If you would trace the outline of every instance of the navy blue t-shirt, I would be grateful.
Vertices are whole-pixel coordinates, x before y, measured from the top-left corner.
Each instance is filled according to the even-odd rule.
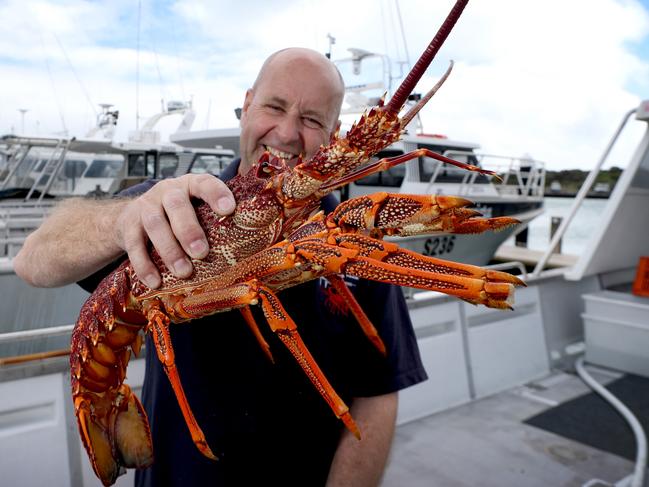
[[[343,427],[289,352],[269,328],[259,307],[253,307],[252,311],[264,337],[270,345],[275,364],[268,360],[237,310],[169,327],[178,369],[190,405],[211,449],[220,458],[216,462],[203,457],[193,444],[167,377],[156,355],[151,339],[147,336],[146,369],[142,398],[151,426],[155,460],[150,468],[136,472],[136,486],[246,486],[250,485],[315,486],[324,485]],[[338,304],[335,293],[323,278],[280,292],[279,298],[297,325],[300,335],[338,394],[350,405],[354,397],[375,396],[397,391],[426,379],[404,298],[399,287],[346,277],[346,282],[376,327],[387,348],[387,358],[382,357],[364,335],[354,317]],[[127,196],[147,191],[155,182],[147,182],[126,191]],[[220,175],[226,181],[235,175],[238,168],[238,159]],[[331,212],[336,202],[332,195],[324,199],[321,206]]]

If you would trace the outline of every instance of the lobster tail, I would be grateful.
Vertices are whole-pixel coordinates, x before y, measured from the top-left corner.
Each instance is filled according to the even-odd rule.
[[[70,361],[72,393],[81,439],[89,457],[93,469],[104,485],[112,485],[118,476],[125,472],[125,468],[145,468],[153,463],[153,454],[149,424],[143,407],[128,385],[123,383],[131,353],[139,351],[142,340],[139,331],[146,321],[132,312],[127,311],[129,280],[122,265],[121,272],[114,273],[104,279],[82,308],[72,338]]]
[[[440,48],[443,44],[462,13],[464,8],[469,0],[458,0],[430,43],[396,91],[386,107],[386,111],[395,114],[399,112],[407,99],[435,57]]]

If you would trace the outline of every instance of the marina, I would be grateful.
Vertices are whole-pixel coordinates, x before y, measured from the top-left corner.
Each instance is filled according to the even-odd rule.
[[[515,261],[504,265],[523,276],[528,286],[517,291],[514,311],[504,312],[476,307],[444,295],[424,292],[411,295],[408,304],[429,380],[401,392],[396,438],[383,485],[444,486],[641,486],[646,465],[646,439],[623,428],[631,446],[631,458],[608,451],[607,422],[586,424],[586,431],[602,431],[595,440],[585,440],[579,424],[571,426],[582,433],[572,435],[568,429],[551,431],[543,421],[557,408],[575,403],[577,422],[594,408],[580,405],[592,393],[575,371],[583,368],[600,383],[616,387],[633,377],[630,398],[647,398],[649,331],[647,327],[648,299],[631,293],[640,257],[647,254],[649,213],[637,209],[649,206],[649,131],[643,138],[610,198],[592,212],[599,218],[567,267],[546,268],[554,241],[567,235],[576,206],[585,203],[577,198],[564,217],[565,229],[561,226],[532,271]],[[0,469],[10,485],[98,485],[78,439],[68,391],[66,357],[60,357],[0,366]],[[0,335],[0,343],[10,354],[35,352],[28,345],[16,350],[16,344],[37,343],[39,351],[63,347],[80,302],[61,296],[70,306],[29,298],[30,307],[39,309],[47,323],[34,321],[32,333],[16,333],[30,328],[22,325]],[[129,382],[137,390],[143,378],[142,362],[137,359],[128,366]],[[649,122],[649,102],[644,102],[625,117],[639,124]],[[42,467],[39,474],[24,463],[37,451]],[[17,288],[12,304],[20,303],[26,289],[3,284],[3,289]],[[131,472],[116,485],[131,485]],[[52,324],[54,308],[62,312]],[[533,249],[538,245],[532,237],[529,242]],[[46,324],[61,327],[41,329]],[[573,248],[566,237],[565,248]]]
[[[646,0],[504,2],[471,2],[434,62],[407,98],[404,113],[417,104],[450,64],[454,74],[426,108],[401,127],[403,136],[371,161],[418,152],[415,158],[335,190],[340,200],[377,192],[465,197],[483,216],[515,218],[521,223],[478,234],[433,233],[386,239],[418,253],[517,275],[526,285],[515,288],[511,310],[492,309],[437,292],[402,287],[428,380],[400,391],[395,435],[380,487],[649,487],[649,98],[649,5]],[[6,47],[0,61],[4,83],[0,122],[0,486],[101,487],[81,440],[70,383],[70,335],[88,294],[76,284],[48,289],[31,287],[14,273],[13,260],[28,236],[63,201],[73,198],[110,198],[138,182],[197,173],[217,174],[239,154],[239,107],[264,58],[288,46],[304,46],[325,54],[339,67],[345,86],[341,134],[368,108],[392,99],[393,87],[413,65],[409,53],[418,51],[452,1],[422,2],[395,0],[344,2],[255,2],[255,6],[234,2],[225,9],[219,2],[27,2],[0,4],[7,22],[0,36]],[[301,446],[309,425],[289,420],[292,404],[275,391],[268,396],[287,412],[278,418],[282,439]],[[85,392],[103,362],[91,326],[81,356]],[[130,359],[125,381],[140,398],[146,369],[141,354]],[[493,171],[494,175],[482,175],[439,162],[444,157]],[[208,442],[220,458],[234,450],[206,429]],[[119,487],[133,486],[135,473],[131,468],[114,483]],[[198,424],[207,425],[212,409],[194,408]],[[242,449],[252,471],[266,474],[250,451]],[[153,431],[166,434],[160,415],[151,418]],[[236,381],[241,394],[257,392],[248,383]],[[109,373],[120,376],[122,354]],[[291,455],[278,468],[291,473]],[[127,462],[115,449],[104,456]],[[104,416],[106,402],[91,405]],[[210,347],[206,362],[219,360]],[[224,374],[234,370],[221,359]],[[297,150],[268,146],[281,153]],[[174,454],[185,454],[174,441]]]

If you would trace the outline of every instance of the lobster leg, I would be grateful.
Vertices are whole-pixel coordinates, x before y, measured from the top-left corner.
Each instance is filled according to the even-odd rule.
[[[341,247],[326,243],[321,239],[311,239],[295,243],[296,254],[308,265],[316,265],[339,273],[343,273],[370,280],[440,292],[467,300],[473,303],[486,305],[487,307],[511,309],[514,285],[521,283],[516,277],[503,273],[499,273],[473,277],[450,272],[431,272],[420,268],[419,263],[427,264],[427,257],[414,253],[408,255],[412,260],[407,267],[383,261],[391,254],[387,253],[381,258],[377,253],[375,258],[362,256],[359,250]],[[455,264],[450,262],[446,264],[452,268]],[[386,242],[374,241],[381,244],[386,244]]]
[[[406,236],[440,232],[461,234],[470,233],[479,233],[489,230],[499,230],[521,222],[511,217],[476,218],[480,213],[475,210],[465,207],[472,203],[468,200],[454,196],[432,195],[418,195],[383,193],[377,193],[350,199],[339,205],[333,213],[328,217],[329,221],[345,230],[350,229],[359,229],[372,230],[372,236],[395,235]]]
[[[385,158],[372,162],[354,170],[341,177],[321,186],[320,190],[325,194],[364,177],[370,175],[383,171],[416,158],[424,156],[467,170],[481,173],[487,175],[497,176],[493,171],[487,170],[474,165],[464,163],[444,156],[428,149],[422,148],[401,155]]]
[[[339,295],[344,299],[345,303],[352,312],[363,331],[370,341],[383,356],[387,354],[385,346],[376,329],[359,304],[341,277],[335,273],[326,277],[329,282]]]
[[[158,357],[169,379],[194,443],[203,455],[213,460],[217,460],[217,458],[210,449],[208,445],[203,432],[197,422],[189,405],[183,389],[175,362],[175,357],[168,329],[170,321],[168,316],[161,311],[157,303],[153,300],[148,303],[147,317],[149,321],[147,328],[150,331],[154,341]]]
[[[239,309],[243,317],[260,346],[265,355],[267,356],[271,363],[274,363],[274,359],[270,350],[270,346],[269,345],[262,335],[249,307],[249,305]]]
[[[347,429],[360,439],[360,432],[351,415],[348,408],[332,387],[317,364],[301,338],[294,322],[286,312],[276,295],[268,288],[260,287],[259,294],[263,311],[271,328],[293,355],[303,370],[317,389],[321,396],[325,399],[336,416],[342,420]]]
[[[249,281],[226,288],[206,288],[199,292],[173,302],[173,312],[179,315],[199,317],[212,313],[214,309],[240,308],[260,302],[265,317],[271,328],[290,351],[318,391],[327,402],[334,413],[354,435],[360,438],[360,433],[347,407],[326,378],[302,340],[294,322],[286,312],[275,294],[268,288],[259,284],[254,278]],[[280,264],[277,269],[285,270],[284,266]]]

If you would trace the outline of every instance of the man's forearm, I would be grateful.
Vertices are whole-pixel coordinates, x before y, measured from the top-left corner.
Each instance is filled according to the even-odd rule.
[[[361,441],[357,440],[348,430],[344,432],[333,460],[326,487],[366,487],[377,486],[381,479],[388,457],[395,427],[398,397],[396,392],[380,396],[354,399],[351,412],[361,431]]]
[[[75,198],[62,202],[34,233],[29,235],[19,253],[14,260],[14,270],[19,276],[32,285],[40,287],[53,287],[68,284],[86,277],[116,259],[123,251],[118,244],[116,222],[122,210],[129,200],[125,199],[104,200],[100,201]]]

